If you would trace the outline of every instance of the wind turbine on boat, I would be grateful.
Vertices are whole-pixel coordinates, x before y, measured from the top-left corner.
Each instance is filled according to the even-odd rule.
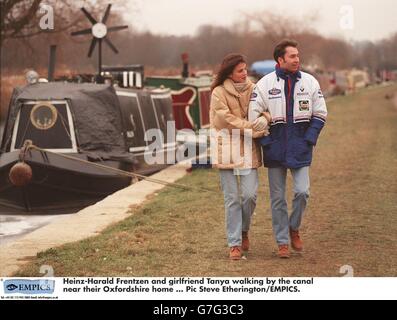
[[[108,4],[107,8],[103,17],[99,22],[84,8],[81,8],[84,14],[91,23],[93,27],[82,30],[76,31],[71,33],[71,36],[77,36],[81,35],[92,34],[92,38],[88,54],[88,57],[91,57],[96,46],[98,43],[98,82],[103,82],[102,75],[102,42],[104,41],[110,48],[113,52],[117,54],[119,52],[109,38],[109,34],[113,32],[123,30],[129,27],[126,25],[107,27],[106,23],[109,17],[112,4]]]

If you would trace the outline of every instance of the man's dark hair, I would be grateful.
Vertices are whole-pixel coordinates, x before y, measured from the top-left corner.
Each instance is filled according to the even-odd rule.
[[[291,40],[285,39],[287,40],[282,40],[281,42],[277,44],[274,50],[273,56],[276,62],[278,63],[278,58],[280,57],[284,58],[284,56],[286,52],[286,48],[288,47],[292,47],[296,48],[298,46],[298,42]]]

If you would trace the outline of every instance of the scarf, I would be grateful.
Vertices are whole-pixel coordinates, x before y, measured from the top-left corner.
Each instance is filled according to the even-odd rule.
[[[238,92],[244,92],[247,88],[249,83],[248,82],[247,80],[246,82],[242,83],[231,82],[233,83],[233,85],[237,91]]]

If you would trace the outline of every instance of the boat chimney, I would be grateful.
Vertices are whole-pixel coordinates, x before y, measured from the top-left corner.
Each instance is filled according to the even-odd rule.
[[[182,59],[183,64],[182,77],[185,78],[189,77],[189,58],[188,53],[182,53],[181,57]]]

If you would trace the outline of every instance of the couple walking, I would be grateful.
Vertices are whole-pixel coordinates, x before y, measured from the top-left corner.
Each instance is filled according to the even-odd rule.
[[[326,105],[318,81],[310,74],[300,71],[299,54],[296,41],[284,40],[274,48],[274,58],[277,63],[275,71],[265,76],[255,85],[247,78],[247,61],[242,54],[230,54],[225,57],[212,86],[210,117],[211,127],[215,133],[229,133],[229,139],[216,134],[216,159],[213,166],[219,168],[221,185],[224,196],[227,236],[230,259],[235,260],[241,259],[243,251],[249,250],[249,231],[252,214],[255,210],[259,180],[257,168],[264,164],[268,169],[268,177],[270,193],[273,232],[278,246],[278,255],[281,259],[290,257],[289,244],[296,251],[303,251],[303,243],[299,231],[309,195],[309,169],[312,159],[312,152],[327,115]],[[288,214],[286,196],[286,178],[288,168],[292,174],[294,197],[292,203],[292,213]]]

